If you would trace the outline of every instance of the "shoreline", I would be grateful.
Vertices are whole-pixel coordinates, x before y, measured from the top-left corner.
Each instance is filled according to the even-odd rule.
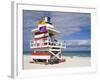
[[[25,55],[24,53],[23,58],[23,69],[45,69],[58,68],[62,68],[75,67],[82,67],[91,66],[91,57],[87,57],[89,56],[85,57],[73,56],[74,57],[68,56],[63,56],[64,59],[66,59],[66,61],[58,64],[52,64],[54,65],[49,64],[47,65],[43,64],[29,63],[31,60],[31,55]]]

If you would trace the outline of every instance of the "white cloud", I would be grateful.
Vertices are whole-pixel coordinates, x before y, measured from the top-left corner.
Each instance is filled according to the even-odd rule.
[[[66,48],[63,50],[68,51],[88,51],[86,50],[90,51],[91,49],[91,41],[89,40],[66,40]]]
[[[85,46],[90,46],[91,45],[91,41],[89,40],[66,40],[66,45],[69,46],[69,45],[80,46],[84,45]]]
[[[81,27],[86,27],[90,25],[90,15],[89,14],[81,13],[73,13],[75,14],[71,13],[58,13],[54,12],[56,13],[52,13],[51,21],[54,23],[55,27],[56,28],[60,30],[62,34],[64,34],[68,35],[73,33],[78,32],[81,30]]]

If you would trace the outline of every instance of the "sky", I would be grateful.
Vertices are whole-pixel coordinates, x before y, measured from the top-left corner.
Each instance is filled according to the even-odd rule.
[[[80,42],[82,42],[84,40],[86,41],[87,39],[87,42],[90,42],[91,38],[91,14],[89,13],[83,13],[67,12],[63,12],[47,11],[41,11],[27,10],[23,10],[23,45],[24,49],[22,50],[27,51],[32,51],[32,49],[30,49],[30,40],[33,38],[34,34],[32,34],[32,29],[37,28],[38,22],[43,16],[49,16],[51,18],[51,22],[54,26],[56,30],[60,31],[60,32],[59,36],[56,36],[57,40],[76,40]],[[88,48],[87,47],[87,44],[85,49],[83,50],[88,49],[90,49],[90,46],[88,46]],[[82,48],[81,46],[80,51]]]

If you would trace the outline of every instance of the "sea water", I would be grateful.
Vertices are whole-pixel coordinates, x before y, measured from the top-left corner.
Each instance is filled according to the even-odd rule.
[[[73,57],[73,56],[84,57],[91,57],[91,51],[64,51],[60,53],[64,56],[68,56]]]

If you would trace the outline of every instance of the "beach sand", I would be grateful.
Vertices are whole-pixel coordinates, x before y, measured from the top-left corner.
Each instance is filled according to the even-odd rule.
[[[23,58],[23,69],[44,69],[57,68],[61,68],[74,67],[82,67],[91,66],[91,58],[89,57],[83,57],[74,56],[72,57],[68,56],[64,56],[63,55],[64,59],[66,59],[66,61],[58,64],[52,64],[54,65],[48,64],[50,65],[41,64],[31,63],[29,62],[33,60],[31,60],[31,55],[24,55]]]

